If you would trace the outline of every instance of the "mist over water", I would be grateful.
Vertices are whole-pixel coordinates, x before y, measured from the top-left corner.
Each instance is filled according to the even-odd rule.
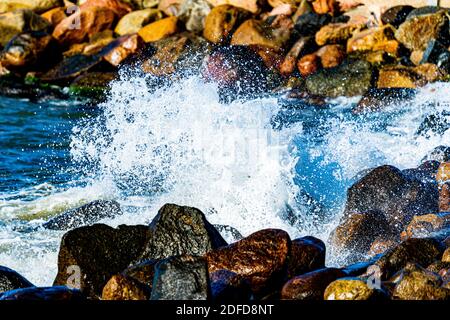
[[[393,105],[383,112],[364,115],[352,115],[351,108],[357,99],[341,99],[329,102],[333,105],[327,109],[314,108],[304,109],[289,107],[280,95],[227,104],[219,103],[218,88],[194,75],[155,90],[148,87],[149,78],[123,71],[120,80],[112,82],[109,100],[98,106],[99,116],[76,120],[67,141],[67,156],[70,160],[70,171],[78,174],[67,184],[55,186],[51,183],[23,187],[18,191],[0,195],[0,264],[16,269],[38,285],[50,285],[56,273],[58,248],[62,232],[38,230],[30,233],[27,228],[38,225],[52,215],[95,199],[115,199],[121,203],[126,214],[103,222],[112,225],[149,223],[162,205],[168,202],[197,207],[204,212],[211,223],[233,226],[245,236],[262,228],[282,228],[293,236],[314,235],[326,241],[329,233],[339,220],[345,200],[346,190],[360,171],[382,164],[390,164],[403,169],[417,166],[428,152],[438,145],[450,145],[450,129],[443,132],[424,131],[418,134],[421,124],[428,115],[444,112],[450,107],[450,85],[434,84],[421,89],[413,101],[400,107]],[[328,264],[338,263],[330,254]],[[295,116],[282,117],[287,113]]]

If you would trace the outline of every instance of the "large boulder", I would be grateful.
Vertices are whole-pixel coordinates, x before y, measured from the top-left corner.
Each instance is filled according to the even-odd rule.
[[[153,282],[155,271],[155,267],[159,260],[147,260],[138,264],[135,264],[122,271],[121,274],[128,278],[131,278],[139,282],[147,287],[151,289],[153,286]]]
[[[267,229],[256,232],[245,238],[228,246],[207,253],[206,256],[210,273],[220,270],[229,270],[249,280],[251,286],[253,291],[258,293],[274,284],[277,285],[282,278],[283,274],[288,258],[291,241],[288,234],[282,230],[272,229]]]
[[[116,26],[114,31],[120,36],[137,33],[142,27],[150,23],[162,18],[162,12],[156,9],[149,8],[147,9],[139,10],[131,12],[126,15],[120,19]]]
[[[79,290],[75,289],[71,289],[65,286],[55,286],[51,287],[35,287],[19,289],[8,291],[0,295],[0,300],[28,301],[82,301],[86,299],[86,297]]]
[[[69,210],[60,214],[43,224],[44,228],[52,230],[66,230],[92,224],[104,218],[111,218],[123,214],[119,203],[115,201],[103,200],[97,200],[81,206],[77,208]]]
[[[34,287],[34,285],[21,275],[15,271],[6,267],[0,266],[0,295],[4,292],[22,288]]]
[[[324,69],[310,76],[306,80],[306,86],[309,92],[315,95],[324,96],[333,98],[341,96],[355,96],[364,94],[371,86],[372,76],[372,68],[369,62],[361,60],[348,60],[334,68]]]
[[[210,274],[211,299],[215,302],[232,301],[247,301],[251,299],[252,295],[251,289],[249,284],[247,280],[241,276],[233,272],[226,270],[219,270]]]
[[[14,10],[24,9],[31,10],[37,13],[42,13],[46,11],[54,8],[63,6],[64,4],[63,0],[2,0],[0,3],[0,13],[5,12],[16,11]]]
[[[206,16],[205,20],[205,24],[203,32],[203,36],[209,41],[215,43],[224,43],[230,40],[231,36],[239,25],[241,24],[243,20],[249,16],[249,12],[245,10],[235,7],[228,5],[221,5],[223,6],[218,6],[212,9],[210,13]]]
[[[93,298],[97,298],[101,297],[103,288],[107,282],[111,277],[127,268],[133,260],[137,259],[141,255],[146,244],[151,236],[148,226],[120,226],[116,229],[102,224],[96,224],[91,226],[78,228],[68,232],[62,237],[58,259],[58,272],[53,285],[69,285],[81,290],[85,294]]]
[[[207,221],[205,215],[199,210],[195,208],[170,204],[166,204],[161,208],[149,227],[152,234],[150,241],[146,245],[142,255],[139,260],[142,261],[149,259],[162,259],[178,255],[186,255],[201,256],[212,250],[228,245],[218,231]]]
[[[309,236],[299,238],[292,241],[287,264],[287,273],[288,279],[305,273],[324,268],[325,266],[325,262],[326,248],[324,243],[319,239]]]
[[[151,297],[152,300],[207,300],[210,296],[210,290],[208,268],[205,257],[199,257],[183,255],[183,256],[170,257],[159,262],[155,267],[155,274]]]
[[[347,200],[344,213],[344,219],[353,214],[374,210],[383,212],[386,219],[391,227],[401,233],[404,226],[409,223],[414,215],[421,215],[427,213],[437,212],[438,208],[438,192],[435,184],[427,184],[404,174],[398,169],[392,166],[384,165],[371,170],[351,186],[347,192]]]
[[[16,11],[0,14],[0,47],[5,45],[15,36],[23,32],[40,31],[47,31],[50,27],[50,23],[45,19],[36,14],[30,10],[16,10]]]

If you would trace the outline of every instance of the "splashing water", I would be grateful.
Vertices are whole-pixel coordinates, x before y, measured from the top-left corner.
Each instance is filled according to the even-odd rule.
[[[282,129],[274,129],[273,120],[288,109],[279,96],[221,104],[215,85],[205,83],[198,77],[190,77],[161,88],[149,90],[147,78],[123,71],[120,80],[112,83],[109,100],[98,107],[100,116],[76,121],[70,136],[70,171],[78,173],[82,178],[75,177],[67,185],[38,184],[13,192],[0,195],[0,263],[18,271],[39,285],[50,285],[56,273],[58,245],[63,232],[39,230],[29,231],[30,227],[38,225],[50,216],[95,199],[117,199],[121,204],[126,214],[102,222],[112,225],[149,223],[162,205],[169,202],[197,207],[203,211],[211,223],[233,226],[245,235],[263,228],[282,228],[293,236],[312,235],[326,240],[331,229],[338,223],[348,188],[359,171],[383,164],[391,164],[403,169],[417,166],[428,152],[438,145],[450,145],[450,131],[418,134],[418,129],[427,116],[448,110],[450,103],[450,84],[433,84],[422,89],[410,103],[391,106],[382,112],[355,116],[350,111],[356,99],[340,99],[331,101],[331,108],[306,110],[291,108],[295,116],[284,117]],[[329,255],[327,263],[331,265],[342,262]]]

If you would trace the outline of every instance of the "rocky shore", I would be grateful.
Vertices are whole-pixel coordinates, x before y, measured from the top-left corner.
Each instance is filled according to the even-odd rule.
[[[450,147],[438,147],[417,168],[401,170],[388,165],[366,170],[348,190],[346,206],[340,222],[326,243],[312,236],[293,239],[284,230],[264,229],[244,237],[231,227],[211,225],[201,211],[195,208],[170,204],[164,205],[149,225],[124,225],[114,228],[97,222],[104,218],[122,214],[120,205],[113,201],[95,201],[61,214],[40,226],[52,230],[68,230],[62,238],[58,258],[58,271],[52,287],[36,287],[21,275],[6,267],[0,267],[0,300],[206,300],[216,302],[232,301],[301,300],[450,300]],[[348,265],[340,267],[328,267],[324,256],[330,248],[333,254],[347,256]],[[232,232],[236,241],[228,245],[219,231]]]

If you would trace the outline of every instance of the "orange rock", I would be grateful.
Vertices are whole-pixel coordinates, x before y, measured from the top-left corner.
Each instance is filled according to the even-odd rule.
[[[417,82],[419,79],[417,75],[412,70],[405,68],[388,68],[380,70],[377,85],[378,88],[417,88]]]
[[[222,5],[230,5],[236,7],[238,7],[244,9],[253,13],[257,13],[261,10],[260,9],[258,5],[258,0],[207,0],[210,4],[214,6],[214,7]]]
[[[178,28],[177,27],[177,23],[178,21],[176,17],[169,17],[162,19],[152,23],[140,29],[138,33],[142,38],[146,42],[152,42],[160,40],[165,38],[177,32]]]
[[[439,166],[438,171],[436,177],[437,182],[441,184],[448,182],[450,182],[450,162],[444,162]]]
[[[320,57],[316,54],[309,54],[304,56],[298,61],[297,66],[300,73],[303,77],[306,77],[317,72],[320,68]]]
[[[203,36],[209,41],[215,43],[220,43],[226,40],[231,34],[234,29],[238,26],[240,22],[244,19],[250,14],[248,11],[235,7],[227,5],[220,6],[214,7],[208,15],[205,20],[205,26],[203,32]]]
[[[335,67],[341,64],[345,58],[346,57],[346,53],[344,47],[341,45],[336,44],[332,45],[327,45],[321,48],[317,51],[317,55],[320,57],[322,66],[325,68],[330,68]]]
[[[115,15],[113,11],[109,9],[101,7],[92,7],[84,10],[80,10],[61,21],[55,28],[53,32],[53,36],[57,41],[63,45],[68,45],[83,42],[86,38],[104,30],[111,28],[115,20]]]
[[[434,82],[443,79],[445,76],[445,74],[441,68],[440,68],[436,65],[432,63],[424,63],[414,68],[414,71],[427,82]]]
[[[103,58],[107,61],[113,66],[117,66],[127,58],[135,53],[144,46],[144,42],[140,36],[136,34],[131,35],[126,35],[119,38],[112,42],[108,47],[112,48]]]
[[[421,62],[423,57],[424,51],[420,50],[416,50],[411,53],[410,58],[411,62],[412,62],[416,65],[420,65]]]
[[[118,0],[88,0],[80,6],[80,9],[83,10],[95,7],[102,7],[107,8],[114,12],[117,17],[120,18],[129,13],[133,10],[131,6],[125,3]]]
[[[297,62],[298,57],[305,48],[311,41],[311,38],[305,38],[307,37],[299,39],[296,43],[295,43],[286,56],[281,64],[279,69],[281,74],[286,76],[292,74],[295,70]]]
[[[396,56],[398,55],[399,46],[399,42],[395,38],[395,29],[389,25],[381,27],[368,29],[354,34],[353,37],[348,40],[347,45],[347,52],[351,53],[357,51],[384,51]]]
[[[406,228],[401,234],[401,240],[403,241],[410,238],[414,238],[425,237],[430,236],[431,233],[440,231],[450,226],[450,214],[447,212],[436,214],[430,214],[415,216],[413,218]]]
[[[339,13],[339,4],[334,0],[315,0],[312,4],[314,11],[319,14],[329,14],[334,15]]]
[[[41,17],[42,17],[49,21],[53,27],[57,26],[61,21],[67,17],[66,12],[64,7],[59,7],[50,10],[42,14]]]
[[[133,278],[118,274],[113,276],[107,283],[104,287],[102,293],[102,300],[149,300],[151,290]]]

